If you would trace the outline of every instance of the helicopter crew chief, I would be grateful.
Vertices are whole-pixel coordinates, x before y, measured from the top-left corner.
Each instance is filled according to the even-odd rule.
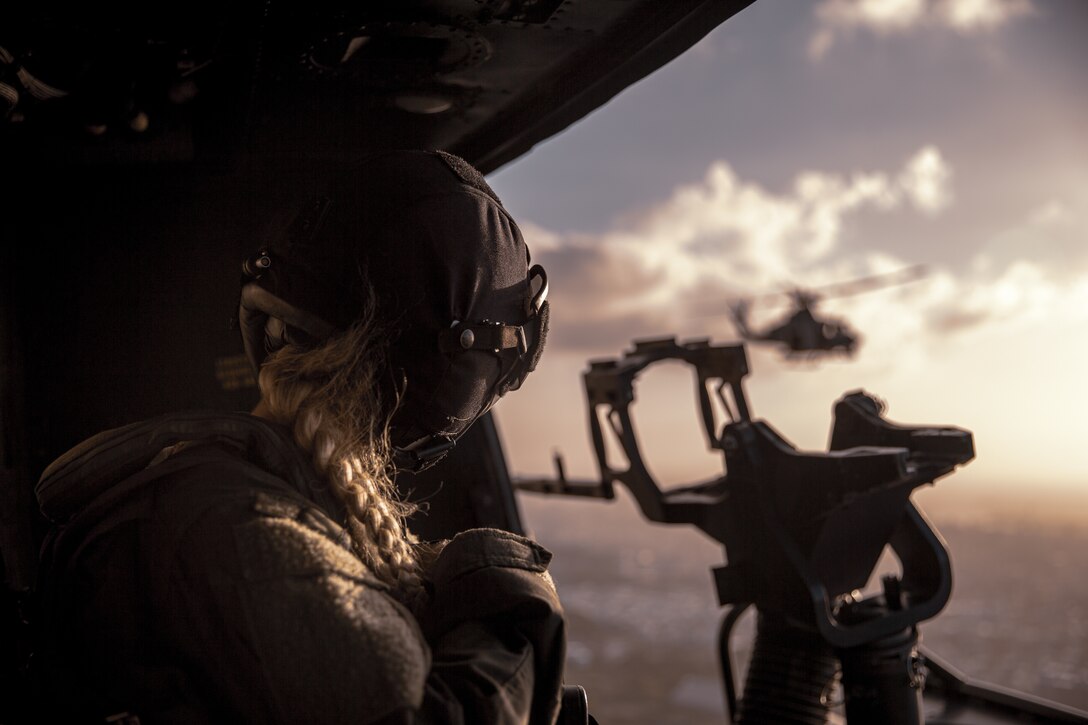
[[[470,530],[437,545],[418,542],[405,528],[412,507],[397,497],[390,477],[395,468],[418,468],[439,457],[471,423],[536,367],[547,327],[546,278],[530,261],[521,233],[479,173],[461,159],[440,152],[382,153],[332,180],[283,233],[245,261],[239,320],[247,353],[258,372],[261,401],[252,414],[195,412],[171,414],[97,435],[49,466],[36,489],[41,509],[55,524],[43,548],[42,633],[34,676],[54,721],[354,723],[552,723],[558,715],[565,644],[562,611],[546,568],[551,554],[529,539],[493,529]]]

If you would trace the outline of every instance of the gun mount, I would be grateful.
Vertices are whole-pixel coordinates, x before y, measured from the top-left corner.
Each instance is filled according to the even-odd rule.
[[[944,542],[908,498],[915,488],[935,481],[975,457],[972,437],[967,430],[944,426],[907,427],[884,420],[882,403],[861,390],[850,392],[837,402],[829,452],[800,452],[765,421],[753,419],[742,386],[749,369],[744,347],[667,339],[638,341],[622,358],[593,362],[584,375],[591,436],[600,474],[597,482],[568,482],[559,461],[559,479],[518,481],[520,489],[613,498],[616,482],[628,488],[646,517],[655,522],[693,524],[724,546],[728,564],[713,571],[720,604],[733,606],[723,617],[720,646],[730,712],[737,712],[728,645],[731,628],[743,610],[754,603],[760,613],[759,632],[740,721],[766,721],[769,711],[753,709],[776,698],[766,695],[766,681],[777,679],[761,662],[774,660],[783,653],[767,654],[775,646],[812,672],[812,697],[798,707],[827,711],[826,692],[841,661],[848,716],[863,721],[873,713],[902,712],[890,722],[920,722],[921,671],[915,625],[936,615],[947,603],[951,590],[951,568]],[[693,367],[702,426],[709,449],[722,451],[725,474],[708,481],[663,491],[642,458],[632,414],[637,376],[648,366],[664,360],[679,360]],[[902,576],[885,576],[881,593],[862,598],[858,590],[866,585],[886,545],[901,563]],[[611,461],[605,439],[612,435],[626,462]],[[796,689],[796,679],[778,672],[780,679]],[[903,665],[891,668],[876,665],[890,659]],[[712,392],[724,413],[719,421]]]

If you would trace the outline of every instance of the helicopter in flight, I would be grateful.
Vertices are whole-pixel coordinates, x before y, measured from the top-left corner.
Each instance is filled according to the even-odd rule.
[[[840,352],[852,356],[863,338],[843,319],[818,315],[815,308],[822,299],[846,297],[891,286],[905,284],[922,278],[927,272],[925,265],[916,265],[892,272],[811,289],[796,287],[785,292],[737,299],[729,304],[729,311],[736,330],[744,341],[776,344],[782,347],[788,360],[803,357],[808,359]],[[777,299],[787,295],[792,308],[786,316],[762,330],[753,329],[749,321],[749,313],[753,304]]]

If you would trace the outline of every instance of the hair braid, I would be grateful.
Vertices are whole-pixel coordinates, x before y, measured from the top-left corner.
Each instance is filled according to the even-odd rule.
[[[407,604],[414,604],[422,590],[419,561],[414,546],[417,540],[407,529],[405,520],[416,508],[400,499],[390,476],[390,446],[388,438],[388,404],[381,399],[380,384],[385,354],[370,318],[366,318],[314,349],[290,345],[271,354],[261,367],[257,381],[270,417],[291,427],[297,444],[311,455],[315,471],[326,480],[347,511],[347,528],[357,553],[380,580],[390,585]]]

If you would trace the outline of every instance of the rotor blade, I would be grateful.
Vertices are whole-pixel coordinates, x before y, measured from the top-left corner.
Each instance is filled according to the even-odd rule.
[[[920,279],[928,274],[928,268],[924,265],[917,265],[888,273],[875,275],[850,281],[810,289],[822,298],[835,298],[851,296],[886,287],[905,284]]]
[[[751,296],[747,298],[750,303],[762,306],[773,303],[788,302],[794,298],[796,292],[792,289],[775,292],[770,292]]]
[[[780,280],[779,284],[780,290],[775,292],[767,292],[748,296],[748,301],[762,308],[771,305],[785,303],[797,305],[800,296],[806,296],[811,294],[811,289],[799,286],[787,280]]]

